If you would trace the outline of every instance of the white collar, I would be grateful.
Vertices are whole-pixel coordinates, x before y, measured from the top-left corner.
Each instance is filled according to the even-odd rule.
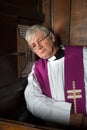
[[[54,56],[52,56],[52,57],[47,60],[49,61],[53,61],[57,58]]]

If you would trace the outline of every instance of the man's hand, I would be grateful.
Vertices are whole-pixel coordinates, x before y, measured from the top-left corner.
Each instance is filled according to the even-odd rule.
[[[87,124],[86,126],[87,122],[87,116],[85,120],[85,116],[82,114],[71,114],[70,119],[70,126],[76,128],[82,128],[86,127],[87,129]]]
[[[84,129],[87,129],[87,117],[85,117],[84,124]]]

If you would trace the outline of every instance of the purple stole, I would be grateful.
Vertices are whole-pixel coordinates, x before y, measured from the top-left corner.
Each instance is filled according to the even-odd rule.
[[[65,100],[68,102],[73,102],[73,112],[76,113],[81,113],[86,114],[85,101],[85,91],[84,76],[83,61],[83,47],[79,46],[76,47],[74,46],[70,47],[66,47],[65,52],[65,56],[66,58],[64,62],[66,63],[64,63],[65,65],[64,71],[65,83]]]
[[[50,87],[48,77],[48,73],[47,64],[47,60],[41,59],[40,59],[36,62],[35,67],[35,71],[34,69],[35,73],[35,74],[40,85],[41,89],[43,93],[44,94],[48,96],[49,97],[51,97]]]
[[[65,99],[68,103],[69,102],[73,103],[73,112],[76,113],[81,113],[85,114],[86,113],[85,102],[85,93],[84,82],[83,61],[83,47],[77,47],[71,46],[73,47],[69,46],[71,47],[65,47],[65,56],[64,65],[65,63],[64,68],[65,66],[64,70],[65,84],[64,92],[65,90]],[[44,94],[49,97],[52,97],[51,94],[49,81],[48,77],[47,60],[41,59],[40,58],[37,62],[36,60],[35,67],[34,71],[41,88],[41,89],[43,93]]]

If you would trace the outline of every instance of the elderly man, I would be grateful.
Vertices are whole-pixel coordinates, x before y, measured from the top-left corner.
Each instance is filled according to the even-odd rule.
[[[62,47],[58,46],[55,35],[47,28],[43,26],[39,25],[33,25],[28,29],[26,33],[26,37],[25,37],[28,44],[31,49],[39,58],[39,60],[35,62],[32,68],[32,70],[28,77],[28,84],[25,90],[25,98],[28,110],[34,115],[44,120],[66,125],[76,126],[84,128],[86,127],[86,120],[87,120],[85,116],[87,113],[87,68],[86,70],[87,62],[87,47],[82,47],[80,46],[76,47],[72,46]]]

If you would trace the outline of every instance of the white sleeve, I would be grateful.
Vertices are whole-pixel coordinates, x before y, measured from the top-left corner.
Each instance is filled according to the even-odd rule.
[[[86,100],[86,115],[87,113],[87,46],[83,48],[83,57],[84,69],[84,79],[85,85],[85,89],[86,93],[85,91],[86,96],[85,94]]]
[[[67,125],[68,125],[70,120],[70,116],[71,104],[66,102],[58,102],[58,101],[48,97],[41,93],[43,92],[41,90],[39,84],[35,78],[33,71],[32,69],[32,72],[29,74],[28,79],[28,84],[26,88],[24,93],[27,107],[30,112],[37,117],[38,117],[44,120],[51,121],[57,123],[61,123]]]

